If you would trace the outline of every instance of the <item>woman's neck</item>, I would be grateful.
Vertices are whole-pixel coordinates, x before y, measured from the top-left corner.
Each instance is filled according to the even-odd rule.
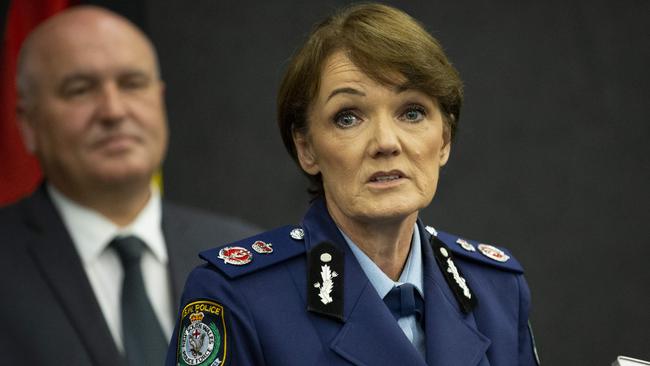
[[[339,212],[329,212],[339,228],[385,273],[390,278],[394,281],[398,280],[405,264],[408,256],[415,223],[417,219],[417,211],[406,217],[392,220],[382,220],[379,222],[372,221],[372,222],[357,220],[347,217]]]

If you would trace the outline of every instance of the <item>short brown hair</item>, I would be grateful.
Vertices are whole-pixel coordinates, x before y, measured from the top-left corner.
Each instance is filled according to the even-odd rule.
[[[298,162],[297,152],[293,139],[293,131],[307,132],[308,126],[308,111],[319,90],[322,70],[326,59],[337,51],[344,51],[353,63],[371,78],[384,85],[395,85],[395,74],[402,76],[407,81],[399,86],[421,91],[435,99],[440,108],[445,126],[445,139],[448,144],[455,135],[463,98],[462,91],[462,82],[456,69],[451,65],[438,41],[427,32],[420,23],[402,11],[389,6],[371,3],[351,5],[336,12],[314,28],[305,43],[292,57],[282,80],[277,99],[278,124],[285,147],[293,159]],[[314,176],[307,174],[311,182],[310,192],[318,197],[323,194],[321,174]]]

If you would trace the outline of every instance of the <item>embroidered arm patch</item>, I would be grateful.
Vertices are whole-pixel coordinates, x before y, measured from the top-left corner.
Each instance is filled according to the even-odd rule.
[[[182,309],[180,321],[177,350],[177,365],[182,366],[220,366],[225,364],[227,353],[227,333],[224,315],[224,308],[222,305],[210,300],[198,300],[188,304]]]

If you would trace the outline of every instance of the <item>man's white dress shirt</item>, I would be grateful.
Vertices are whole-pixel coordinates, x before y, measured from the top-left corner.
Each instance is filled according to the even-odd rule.
[[[155,187],[151,188],[152,193],[146,205],[130,225],[123,227],[119,227],[98,212],[72,201],[48,183],[47,188],[54,204],[59,212],[77,250],[87,276],[111,333],[119,350],[123,351],[121,315],[121,293],[123,278],[123,268],[116,251],[108,246],[115,237],[133,235],[141,239],[146,245],[147,249],[143,254],[141,265],[148,296],[166,338],[170,337],[173,330],[173,314],[168,265],[168,255],[161,226],[162,210],[160,193]]]

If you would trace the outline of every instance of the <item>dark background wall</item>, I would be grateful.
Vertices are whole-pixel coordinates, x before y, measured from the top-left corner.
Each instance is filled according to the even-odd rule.
[[[650,360],[650,251],[649,218],[650,157],[649,72],[650,1],[424,1],[392,2],[421,21],[441,41],[466,83],[466,100],[460,123],[460,131],[434,201],[421,217],[435,227],[510,248],[524,265],[533,294],[532,321],[544,365],[609,365],[618,353]],[[275,123],[275,95],[286,61],[314,23],[346,1],[177,1],[147,0],[145,23],[159,50],[165,80],[172,141],[164,170],[166,195],[178,201],[235,215],[267,228],[298,221],[307,205],[306,182],[284,151]]]

